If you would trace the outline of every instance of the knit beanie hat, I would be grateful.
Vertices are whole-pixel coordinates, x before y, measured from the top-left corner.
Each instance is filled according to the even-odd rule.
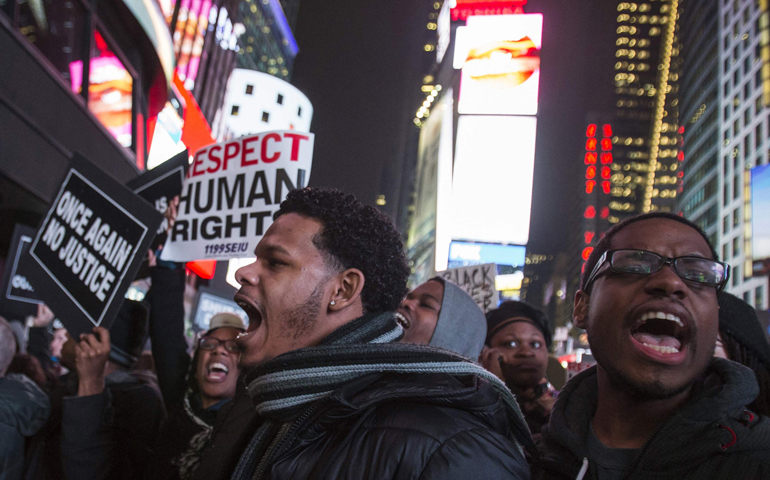
[[[726,292],[722,292],[718,297],[719,311],[719,330],[725,332],[756,355],[764,365],[770,368],[770,344],[757,317],[756,312],[753,307],[741,299]]]
[[[483,312],[473,299],[466,292],[450,281],[435,277],[430,280],[438,281],[444,285],[444,295],[436,327],[429,345],[444,348],[458,353],[475,361],[479,356],[484,345],[484,340],[486,336],[486,322]]]
[[[114,362],[126,368],[131,368],[137,361],[142,351],[148,332],[148,308],[139,302],[125,299],[120,309],[117,317],[110,329],[111,350],[109,359]]]
[[[516,317],[524,317],[542,333],[547,347],[550,347],[552,340],[552,334],[550,325],[548,320],[543,312],[523,302],[509,300],[504,302],[496,309],[490,311],[486,314],[487,324],[487,332],[486,343],[488,346],[493,336],[503,328],[509,324],[525,320],[510,320]]]

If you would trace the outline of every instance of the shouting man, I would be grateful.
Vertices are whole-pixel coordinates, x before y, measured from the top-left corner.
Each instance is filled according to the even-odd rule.
[[[529,446],[531,439],[514,399],[497,378],[463,357],[427,346],[398,344],[403,332],[393,313],[406,293],[407,267],[399,235],[387,216],[341,192],[307,188],[291,192],[282,204],[274,222],[256,248],[256,262],[239,270],[235,275],[242,287],[234,298],[250,317],[247,331],[238,338],[244,382],[259,419],[233,473],[232,479],[279,479],[302,478],[347,479],[405,479],[528,478],[529,474],[520,445]]]
[[[542,437],[542,455],[533,466],[533,478],[660,479],[770,478],[770,420],[745,409],[759,391],[752,371],[736,363],[712,357],[718,330],[718,296],[729,279],[729,266],[719,261],[705,234],[694,224],[673,214],[653,213],[634,217],[609,229],[590,256],[575,299],[573,314],[575,325],[586,330],[597,366],[577,375],[562,389]]]

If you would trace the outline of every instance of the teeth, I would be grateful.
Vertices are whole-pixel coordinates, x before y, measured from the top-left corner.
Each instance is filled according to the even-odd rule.
[[[229,373],[229,369],[224,364],[217,362],[212,364],[211,364],[209,368],[209,372],[210,372],[215,369],[218,369],[225,372],[223,373]]]
[[[675,322],[681,327],[684,327],[684,325],[680,318],[673,314],[659,311],[657,312],[647,312],[641,316],[641,321],[645,322],[650,319],[654,318],[667,320]]]
[[[679,349],[672,347],[655,345],[651,345],[646,343],[642,343],[646,346],[662,353],[666,354],[679,353]]]
[[[408,321],[404,315],[396,311],[395,316],[395,317],[397,321],[404,329],[408,329],[410,325],[409,321]]]

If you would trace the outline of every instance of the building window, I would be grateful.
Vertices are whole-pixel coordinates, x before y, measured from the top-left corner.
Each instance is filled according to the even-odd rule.
[[[755,128],[755,148],[759,149],[761,145],[763,140],[762,135],[762,123],[760,122]]]
[[[737,174],[733,176],[733,199],[739,198],[740,194],[740,173]]]
[[[736,89],[739,87],[740,77],[740,70],[741,69],[737,68],[736,69],[733,73],[733,84]]]
[[[744,155],[747,156],[750,154],[751,150],[751,134],[750,132],[744,137],[743,144]]]
[[[298,107],[297,116],[300,117],[301,117],[302,113],[302,107],[300,107],[302,106]]]
[[[234,116],[238,116],[239,112],[239,106],[235,105],[233,105],[231,109],[231,115]]]
[[[738,257],[741,253],[741,247],[740,236],[738,236],[732,239],[732,249],[733,257]]]
[[[246,85],[245,95],[251,95],[253,94],[253,90],[254,86],[252,85]]]
[[[728,243],[724,243],[722,247],[722,260],[725,261],[729,260],[729,245]]]
[[[728,233],[729,229],[729,213],[727,216],[723,217],[723,222],[722,229],[723,235],[726,235]]]
[[[760,89],[762,84],[762,80],[761,69],[758,69],[755,73],[755,87],[756,89]]]
[[[755,103],[755,115],[758,116],[762,110],[763,106],[763,96],[761,95],[756,98]],[[758,70],[758,73],[761,73],[761,70]]]
[[[743,119],[744,117],[744,126],[748,126],[751,121],[751,109],[752,108],[748,107],[744,110]]]
[[[729,94],[730,88],[730,81],[729,79],[724,83],[723,88],[723,93],[726,98]]]
[[[733,223],[733,228],[737,227],[740,224],[741,220],[741,213],[740,208],[736,208],[733,212],[733,220],[732,225]]]
[[[264,111],[263,110],[262,117],[262,122],[266,122],[265,123],[269,122],[269,113]]]
[[[277,97],[277,104],[283,104],[283,100],[284,98],[282,94],[278,94]]]
[[[761,309],[762,308],[764,303],[763,292],[763,288],[761,287],[756,287],[755,292],[755,300],[754,304],[755,308]]]
[[[749,291],[747,291],[743,293],[743,300],[750,305],[751,303],[751,292]]]
[[[723,159],[723,174],[725,177],[728,173],[729,169],[729,158],[728,156],[724,156]]]
[[[740,265],[736,265],[732,270],[732,286],[735,287],[740,283]]]
[[[744,75],[748,76],[751,68],[751,56],[746,56],[743,63]]]
[[[729,185],[726,181],[723,186],[723,206],[724,206],[728,205],[729,201]]]
[[[749,99],[751,92],[751,82],[749,81],[744,84],[743,91],[743,98],[747,100]]]

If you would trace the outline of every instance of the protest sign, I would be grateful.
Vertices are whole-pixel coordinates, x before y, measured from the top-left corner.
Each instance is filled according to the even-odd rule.
[[[189,166],[189,154],[186,149],[171,159],[135,178],[127,183],[127,187],[140,197],[152,204],[159,213],[164,214],[172,198],[181,194],[185,177]],[[156,249],[166,241],[166,232],[168,225],[168,220],[164,218],[156,233],[156,236],[151,245],[152,250]]]
[[[495,289],[495,277],[497,272],[497,268],[496,264],[482,264],[450,269],[438,273],[439,277],[454,283],[471,296],[484,313],[498,307],[498,293]]]
[[[274,214],[290,190],[306,186],[310,176],[314,134],[291,131],[271,131],[209,146],[196,152],[181,194],[177,217],[161,256],[162,260],[181,262],[206,259],[223,260],[250,256],[264,233],[272,223]]]
[[[34,228],[18,224],[14,228],[12,239],[0,285],[0,290],[2,294],[3,312],[7,314],[11,313],[20,319],[27,315],[34,315],[38,304],[43,303],[39,294],[34,288],[29,266],[30,259],[29,254],[29,248],[36,232]]]
[[[81,333],[90,332],[94,326],[110,327],[123,301],[123,297],[135,274],[163,217],[152,206],[86,160],[76,154],[30,248],[36,288],[45,302],[63,323],[74,339]]]
[[[216,313],[227,312],[238,315],[244,321],[244,327],[248,326],[248,317],[243,309],[238,306],[232,299],[225,298],[206,287],[199,287],[192,323],[194,331],[204,331],[208,330],[211,319]]]

